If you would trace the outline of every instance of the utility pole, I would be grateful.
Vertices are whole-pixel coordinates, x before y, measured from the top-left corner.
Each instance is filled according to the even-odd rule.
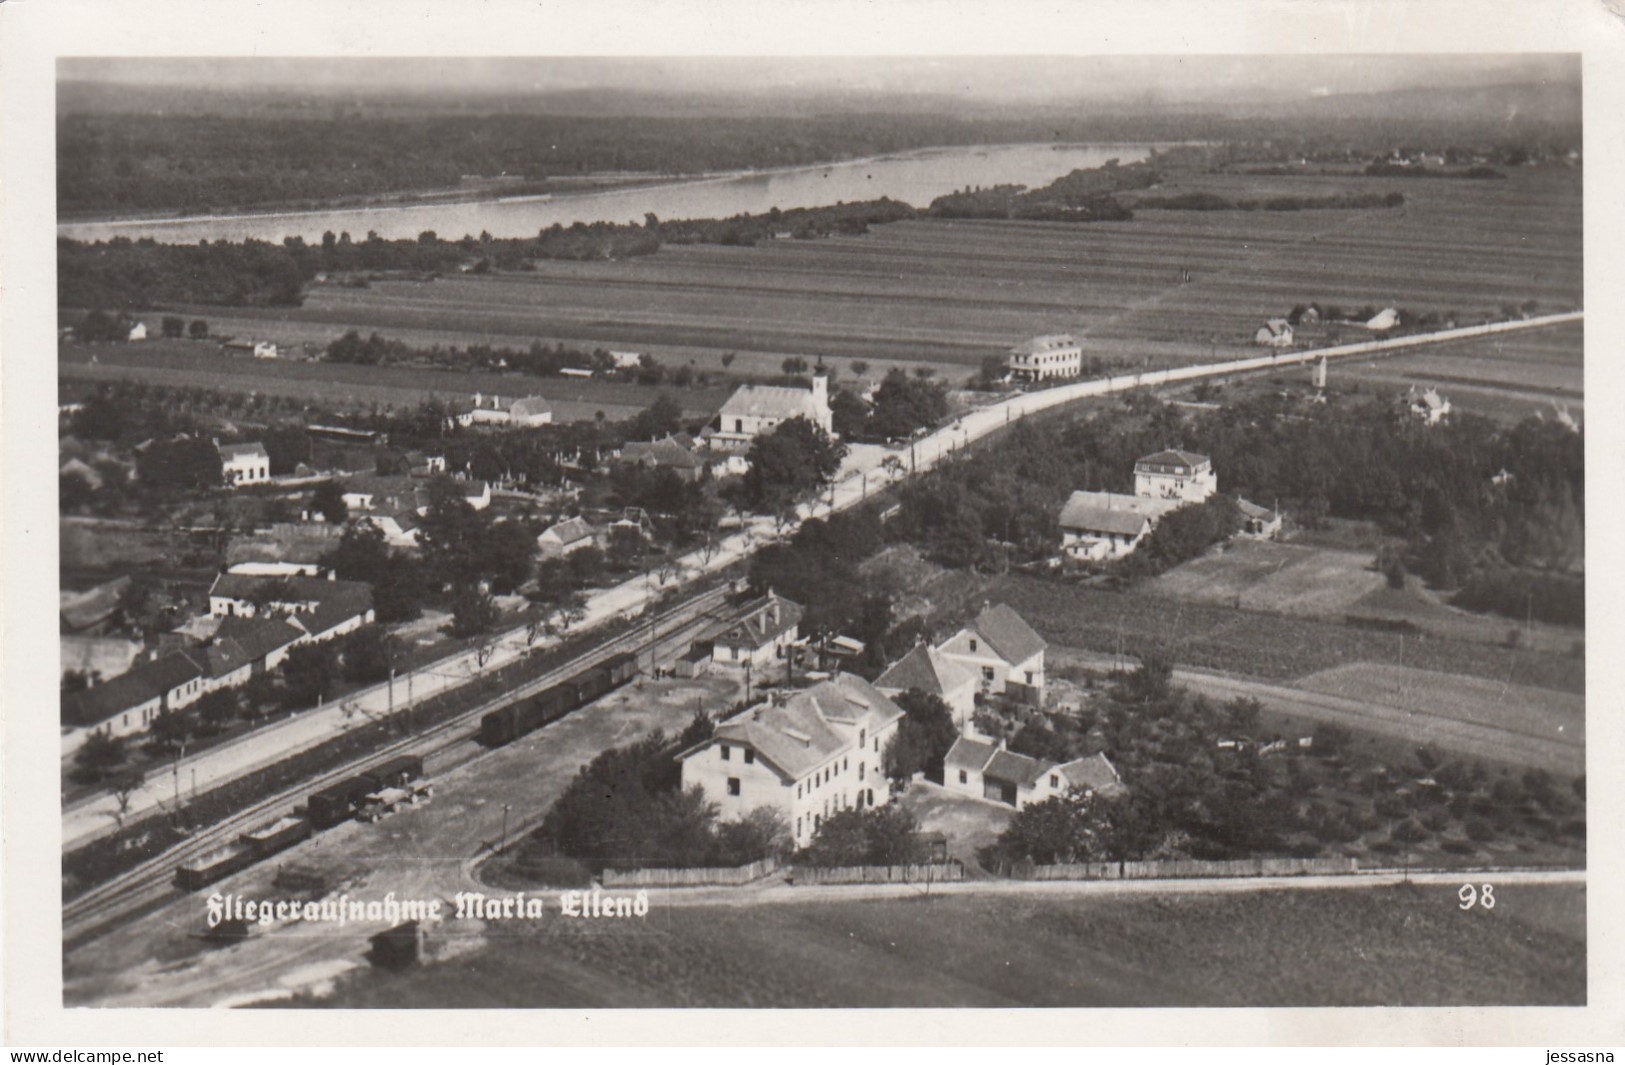
[[[498,849],[499,854],[505,852],[506,839],[508,823],[508,817],[510,810],[510,804],[505,803],[502,807],[502,811],[503,817],[501,835],[499,842]]]

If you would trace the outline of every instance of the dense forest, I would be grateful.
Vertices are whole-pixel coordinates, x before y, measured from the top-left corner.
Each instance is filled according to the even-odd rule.
[[[1123,166],[1111,159],[1103,167],[1076,170],[1039,189],[1030,189],[1017,185],[1003,185],[985,189],[968,189],[935,198],[928,211],[933,217],[1057,221],[1120,221],[1132,218],[1132,212],[1115,199],[1114,192],[1148,188],[1158,184],[1160,177],[1155,167],[1147,163],[1135,163]]]
[[[727,170],[808,165],[936,146],[1011,143],[1202,141],[1231,143],[1227,161],[1272,162],[1302,158],[1367,160],[1399,143],[1462,145],[1457,154],[1501,160],[1514,148],[1524,158],[1579,144],[1579,128],[1497,117],[1480,122],[1424,118],[1307,116],[1242,118],[1190,112],[1102,114],[1075,109],[976,115],[871,112],[780,115],[643,116],[532,114],[361,115],[337,105],[334,111],[306,117],[182,113],[64,114],[57,121],[59,211],[65,214],[149,212],[194,213],[263,205],[300,206],[393,193],[478,186],[463,177],[520,179],[526,191],[546,190],[549,181],[605,172],[678,175]]]
[[[1279,505],[1297,521],[1312,526],[1329,517],[1372,521],[1406,545],[1396,561],[1440,590],[1456,592],[1461,605],[1570,624],[1584,623],[1584,580],[1576,571],[1584,553],[1584,437],[1558,424],[1533,418],[1506,429],[1486,419],[1463,414],[1444,426],[1423,427],[1384,397],[1344,396],[1321,408],[1271,394],[1235,402],[1192,418],[1152,397],[1130,394],[1122,405],[1070,424],[1018,425],[992,446],[905,485],[897,530],[949,566],[995,566],[1052,556],[1059,542],[1056,515],[1073,490],[1130,491],[1134,460],[1161,447],[1177,446],[1211,456],[1224,492]],[[1118,566],[1130,578],[1179,562],[1224,532],[1233,517],[1201,507],[1167,531],[1147,556],[1132,555]]]

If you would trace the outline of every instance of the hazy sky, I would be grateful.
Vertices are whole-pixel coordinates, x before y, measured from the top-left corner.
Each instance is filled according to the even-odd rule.
[[[396,90],[525,93],[599,89],[672,92],[763,92],[944,94],[991,100],[1125,98],[1162,101],[1303,98],[1312,95],[1440,86],[1457,87],[1539,81],[1578,84],[1579,58],[1569,55],[1387,56],[952,57],[852,58],[412,58],[408,59],[302,58],[108,58],[58,60],[58,78],[122,83],[300,88],[307,90]]]

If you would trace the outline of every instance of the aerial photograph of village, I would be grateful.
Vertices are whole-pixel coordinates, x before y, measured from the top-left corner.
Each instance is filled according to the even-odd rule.
[[[62,1005],[285,1008],[1583,1006],[1588,1002],[1581,58],[1533,54],[874,58],[59,58],[55,65]]]

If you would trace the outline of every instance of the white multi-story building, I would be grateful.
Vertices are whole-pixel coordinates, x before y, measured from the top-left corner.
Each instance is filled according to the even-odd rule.
[[[1134,490],[1136,495],[1156,499],[1174,499],[1187,503],[1197,503],[1205,501],[1217,491],[1216,475],[1210,457],[1176,449],[1169,449],[1143,457],[1136,461],[1134,472]]]
[[[747,451],[756,436],[771,432],[781,424],[797,417],[804,418],[833,437],[833,417],[828,395],[828,379],[823,373],[812,376],[812,390],[789,387],[748,384],[740,386],[722,407],[713,423],[704,430],[702,437],[709,448],[727,451]]]
[[[778,811],[785,820],[798,847],[806,846],[826,818],[840,811],[882,805],[891,799],[882,764],[885,747],[905,714],[896,704],[860,677],[842,672],[808,689],[790,694],[779,694],[718,724],[711,739],[681,754],[683,788],[701,786],[708,801],[717,804],[724,819],[737,820],[764,806]]]
[[[1069,334],[1056,334],[1036,337],[1012,349],[1006,359],[1006,366],[1012,378],[1017,380],[1038,381],[1051,378],[1074,377],[1082,373],[1081,345]]]

